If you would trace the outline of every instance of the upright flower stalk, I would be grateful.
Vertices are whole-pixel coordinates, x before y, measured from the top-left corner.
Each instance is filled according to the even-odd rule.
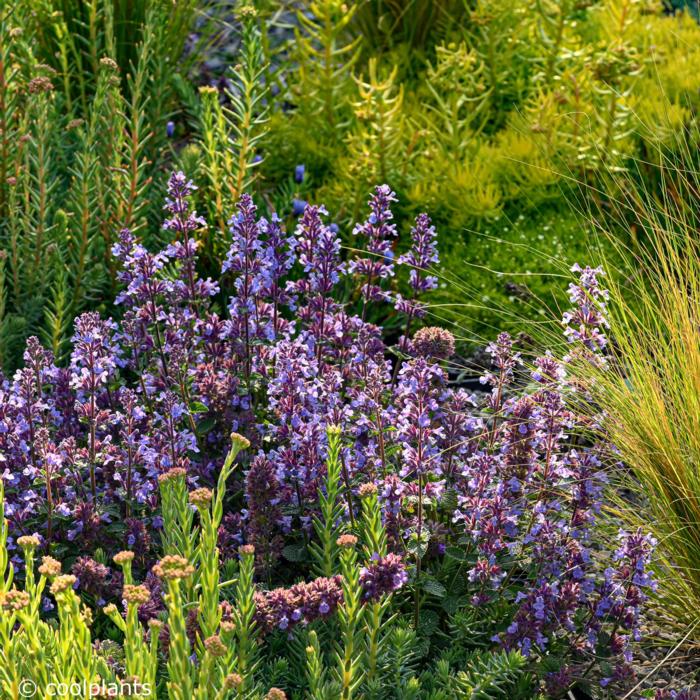
[[[253,673],[256,667],[256,638],[254,583],[253,584],[255,551],[251,545],[244,545],[239,549],[240,557],[239,577],[235,590],[235,603],[232,615],[235,631],[237,655],[236,662],[236,671],[242,677],[241,691],[251,689]]]
[[[198,563],[196,579],[201,589],[199,611],[198,616],[201,635],[204,640],[216,632],[220,621],[219,596],[219,551],[217,545],[217,528],[214,524],[211,512],[212,492],[206,488],[200,488],[190,492],[189,501],[198,511],[200,522],[200,537],[196,557]]]
[[[320,516],[314,516],[313,522],[318,540],[310,544],[311,551],[317,562],[316,566],[318,575],[328,577],[333,576],[337,570],[338,548],[336,542],[341,533],[341,525],[344,512],[339,498],[341,478],[341,458],[340,454],[341,436],[340,429],[336,426],[328,426],[327,431],[328,443],[326,463],[326,476],[323,489],[319,492],[319,504]]]
[[[193,512],[189,505],[186,480],[187,476],[184,469],[175,467],[160,475],[158,479],[160,489],[162,508],[164,542],[162,547],[166,553],[179,555],[187,559],[193,555]]]
[[[352,700],[361,680],[361,632],[364,611],[362,607],[362,590],[360,585],[356,551],[357,537],[347,534],[339,537],[336,543],[340,549],[340,565],[342,577],[343,602],[338,611],[340,637],[339,648],[337,653],[338,663],[337,676],[341,687],[340,696],[343,700]]]
[[[169,643],[168,660],[168,679],[167,686],[169,700],[191,700],[194,694],[194,684],[190,661],[191,647],[188,636],[184,613],[186,600],[182,594],[181,583],[194,575],[194,567],[184,558],[178,555],[167,555],[152,570],[168,586],[165,600],[168,612]]]
[[[367,567],[382,561],[387,554],[387,537],[382,521],[381,509],[377,495],[377,487],[372,483],[365,483],[360,488],[361,514],[360,527],[363,555],[365,565],[360,572],[360,579],[367,578],[370,571]],[[384,618],[389,607],[389,600],[387,596],[378,596],[370,589],[365,588],[363,597],[367,602],[364,615],[365,629],[365,650],[367,679],[371,682],[377,677],[379,657],[382,649],[381,636],[382,627],[390,622]]]

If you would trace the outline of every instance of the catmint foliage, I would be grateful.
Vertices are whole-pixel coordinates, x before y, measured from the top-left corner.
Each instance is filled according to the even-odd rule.
[[[451,382],[448,364],[456,339],[445,329],[409,330],[425,313],[424,295],[438,284],[431,270],[439,262],[435,229],[426,214],[417,216],[408,252],[394,257],[398,236],[390,208],[397,198],[388,186],[377,187],[369,199],[370,216],[354,230],[362,252],[348,258],[323,206],[306,204],[290,234],[276,215],[261,218],[251,197],[243,194],[229,222],[229,241],[219,280],[203,279],[198,272],[197,237],[206,224],[192,208],[193,184],[180,172],[168,180],[165,228],[173,238],[163,252],[149,252],[134,233],[124,229],[112,252],[121,267],[118,320],[89,313],[77,317],[69,366],[60,367],[35,338],[28,341],[24,367],[0,383],[0,451],[11,536],[37,532],[45,550],[79,541],[81,554],[130,548],[143,566],[157,559],[163,520],[158,483],[177,474],[192,489],[214,485],[227,455],[232,431],[244,434],[252,443],[231,477],[230,497],[217,532],[221,558],[236,558],[239,545],[254,546],[255,572],[273,581],[287,544],[300,545],[312,538],[326,479],[329,429],[340,433],[338,511],[344,524],[355,527],[362,493],[376,492],[388,551],[357,563],[352,593],[373,601],[408,584],[423,585],[453,556],[462,561],[466,604],[477,609],[505,603],[507,619],[491,633],[491,643],[535,659],[552,655],[567,661],[547,682],[568,689],[601,656],[611,660],[604,685],[627,682],[633,646],[640,636],[643,604],[654,583],[648,570],[654,544],[644,533],[621,533],[619,543],[606,547],[597,534],[612,449],[575,411],[578,388],[568,381],[567,367],[575,359],[605,364],[605,298],[598,269],[575,267],[578,281],[571,286],[572,309],[562,319],[569,350],[565,358],[546,352],[528,368],[505,332],[488,347],[493,366],[483,376],[484,391],[475,396]],[[346,581],[330,577],[258,594],[256,615],[261,630],[286,629],[340,612]],[[407,332],[395,354],[383,329],[364,318],[367,303],[385,303],[407,316]],[[76,562],[77,577],[99,598],[109,594],[112,575],[88,558]],[[345,297],[345,277],[359,281],[355,296]],[[401,279],[411,296],[399,296]],[[158,611],[157,595],[148,605]]]

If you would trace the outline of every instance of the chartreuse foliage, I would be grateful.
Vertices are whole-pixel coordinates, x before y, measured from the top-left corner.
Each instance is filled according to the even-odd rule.
[[[261,164],[259,185],[269,192],[278,209],[291,206],[292,198],[324,202],[338,222],[354,221],[371,182],[388,182],[403,203],[398,217],[400,230],[406,231],[408,216],[427,209],[448,240],[444,248],[450,274],[458,277],[483,246],[474,234],[500,227],[497,220],[516,220],[524,212],[528,219],[570,217],[570,202],[581,186],[598,202],[616,196],[610,175],[636,168],[636,162],[658,162],[658,148],[671,152],[678,150],[678,134],[690,125],[697,110],[700,78],[696,69],[700,27],[687,13],[669,16],[665,3],[645,0],[575,0],[423,2],[348,2],[342,22],[338,17],[340,1],[320,0],[300,13],[295,41],[270,58],[280,68],[279,94],[273,98],[267,134],[260,143]],[[487,326],[499,327],[497,298],[511,311],[512,304],[502,292],[499,277],[480,271],[485,294],[469,298],[470,303],[484,306],[481,296],[491,298],[478,314]],[[538,274],[552,268],[540,260],[551,251],[533,224],[526,253],[522,248],[514,255],[520,266]],[[518,307],[519,314],[536,318],[541,306],[563,301],[548,281],[536,284],[543,304]],[[307,166],[305,182],[290,186],[287,179],[298,163]],[[470,332],[483,332],[483,325],[468,313],[461,314]],[[512,229],[502,240],[520,246]],[[464,244],[458,255],[449,253],[451,243]],[[492,270],[507,271],[504,266],[486,265]],[[649,183],[655,176],[642,166]]]

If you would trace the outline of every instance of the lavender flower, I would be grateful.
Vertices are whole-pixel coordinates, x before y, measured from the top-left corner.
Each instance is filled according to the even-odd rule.
[[[364,278],[361,290],[364,305],[371,301],[386,300],[388,295],[380,286],[382,281],[394,275],[392,240],[397,234],[390,207],[391,203],[397,201],[395,194],[386,184],[377,187],[369,202],[371,214],[365,223],[356,225],[352,235],[364,237],[367,241],[366,250],[368,256],[351,260],[348,271]]]
[[[416,299],[420,295],[437,287],[437,277],[425,273],[433,266],[439,262],[439,258],[436,241],[437,235],[429,217],[425,214],[421,214],[416,218],[415,225],[411,230],[411,236],[413,244],[409,252],[399,257],[398,262],[410,266],[409,283],[413,291],[414,299],[404,299],[398,294],[396,304],[397,311],[407,314],[410,318],[415,317],[423,317],[425,313],[424,305]]]

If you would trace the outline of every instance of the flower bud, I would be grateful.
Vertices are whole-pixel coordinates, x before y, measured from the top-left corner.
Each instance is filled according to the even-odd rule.
[[[337,538],[336,543],[339,547],[346,548],[352,548],[357,544],[358,540],[356,536],[349,534],[343,534]]]
[[[159,561],[152,569],[156,576],[162,579],[169,580],[177,580],[187,578],[194,574],[195,569],[185,558],[178,555],[168,555]]]
[[[44,556],[42,559],[42,563],[38,569],[39,573],[47,577],[54,577],[61,574],[61,563],[52,557],[48,556]]]

